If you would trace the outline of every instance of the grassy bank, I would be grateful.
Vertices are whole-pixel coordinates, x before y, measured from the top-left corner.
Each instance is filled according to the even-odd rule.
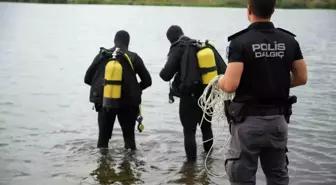
[[[13,2],[26,2],[39,3],[76,4],[108,4],[131,5],[142,5],[163,6],[186,6],[209,7],[246,7],[247,0],[183,0],[124,0],[0,0],[0,1]],[[290,8],[295,9],[293,8],[313,9],[311,8],[318,9],[336,9],[336,0],[277,0],[277,8]]]

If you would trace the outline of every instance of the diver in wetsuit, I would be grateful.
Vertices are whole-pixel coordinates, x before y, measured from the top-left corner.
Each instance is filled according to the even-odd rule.
[[[141,103],[141,95],[143,90],[151,86],[152,82],[151,77],[140,56],[136,53],[128,50],[130,38],[128,32],[121,30],[116,33],[114,41],[115,46],[112,48],[98,53],[90,66],[87,70],[85,75],[84,82],[91,86],[90,95],[90,102],[94,103],[96,111],[98,112],[98,118],[99,134],[97,146],[99,148],[108,148],[108,143],[111,138],[114,124],[117,115],[122,130],[126,150],[127,149],[136,150],[134,127],[135,129],[136,120],[139,114],[139,106]],[[112,80],[108,81],[104,80],[105,74],[105,70],[107,70],[107,63],[111,60],[105,53],[113,52],[117,49],[126,55],[118,58],[122,67],[122,82],[116,82]],[[104,92],[104,84],[111,85],[121,85],[121,95],[118,100],[118,107],[114,108],[106,108],[103,106],[105,93]],[[135,75],[139,75],[141,82],[139,83]]]
[[[181,91],[181,75],[188,73],[195,73],[195,71],[191,69],[183,69],[182,64],[186,57],[183,57],[188,46],[184,43],[193,40],[186,36],[184,34],[181,28],[176,25],[172,25],[167,31],[166,35],[171,44],[169,53],[167,61],[164,67],[159,74],[161,78],[165,81],[169,81],[175,76],[173,83],[172,91],[176,97],[180,97],[179,112],[179,116],[183,127],[184,139],[184,145],[188,161],[192,162],[196,160],[197,151],[196,142],[195,136],[198,122],[200,124],[203,114],[202,109],[198,105],[198,99],[202,94],[205,86],[194,88],[190,91]],[[213,134],[210,121],[209,122],[204,119],[201,126],[201,130],[203,138],[203,142],[206,141],[203,145],[205,152],[207,152],[211,149],[213,142]],[[217,72],[220,74],[224,74],[226,67],[224,61],[216,51],[215,57],[217,68]],[[212,120],[208,115],[206,120]],[[195,63],[192,64],[197,63],[197,61],[191,61]]]

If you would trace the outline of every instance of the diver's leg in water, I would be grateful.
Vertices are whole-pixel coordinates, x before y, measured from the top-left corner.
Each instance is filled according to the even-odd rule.
[[[136,150],[135,133],[134,129],[135,131],[136,120],[138,115],[139,109],[138,107],[131,107],[127,108],[121,109],[119,113],[118,114],[118,118],[120,125],[122,129],[125,146],[124,145],[125,149],[127,149]]]
[[[197,108],[195,108],[194,98],[192,97],[181,97],[180,101],[179,112],[180,120],[182,124],[183,128],[184,138],[184,146],[188,161],[194,161],[196,160],[197,152],[197,148],[195,136],[197,127],[198,118],[197,114],[195,115],[196,110],[197,112]]]
[[[202,119],[204,112],[199,107],[199,118],[200,116],[199,122],[202,134],[203,144],[204,149],[207,154],[210,150],[213,144],[213,134],[211,122],[212,118],[211,116],[204,114],[205,118]]]
[[[99,134],[97,146],[97,148],[108,148],[108,143],[111,137],[116,115],[115,112],[109,111],[108,113],[106,110],[102,109],[98,111],[98,118]]]

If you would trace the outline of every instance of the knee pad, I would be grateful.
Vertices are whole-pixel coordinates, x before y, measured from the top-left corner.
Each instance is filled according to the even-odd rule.
[[[250,181],[252,177],[254,177],[256,171],[257,167],[249,167],[248,164],[250,164],[249,161],[241,157],[241,152],[237,152],[230,150],[224,165],[228,177],[231,182],[243,182]]]

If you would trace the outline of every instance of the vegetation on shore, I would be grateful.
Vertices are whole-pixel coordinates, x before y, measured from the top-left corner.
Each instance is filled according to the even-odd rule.
[[[246,7],[247,0],[0,0],[0,1],[11,2],[47,3],[64,4],[109,4],[130,5],[142,5],[165,6],[187,6],[210,7]],[[277,8],[312,8],[321,9],[319,8],[328,9],[336,9],[336,0],[277,0]]]

